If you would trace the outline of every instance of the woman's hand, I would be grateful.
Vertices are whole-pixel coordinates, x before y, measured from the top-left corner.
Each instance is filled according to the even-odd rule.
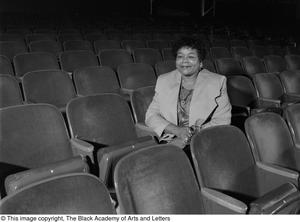
[[[181,139],[184,140],[189,137],[191,136],[190,128],[188,127],[179,127],[175,125],[170,123],[165,129],[165,132],[168,133],[174,134],[176,137]]]

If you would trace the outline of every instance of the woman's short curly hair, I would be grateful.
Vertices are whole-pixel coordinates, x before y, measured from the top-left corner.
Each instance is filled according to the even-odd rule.
[[[197,50],[198,56],[201,61],[204,60],[205,56],[206,56],[206,52],[205,48],[203,44],[200,40],[190,37],[182,37],[182,38],[178,40],[173,44],[172,51],[175,57],[177,56],[177,54],[178,50],[184,47],[195,49]]]

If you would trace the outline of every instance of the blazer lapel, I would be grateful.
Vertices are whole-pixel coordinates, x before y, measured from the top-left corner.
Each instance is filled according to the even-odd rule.
[[[180,88],[181,80],[181,74],[176,70],[174,82],[170,85],[171,88],[169,92],[171,92],[170,93],[167,99],[168,99],[168,102],[167,102],[169,105],[168,111],[170,112],[168,116],[169,116],[169,119],[172,123],[177,124],[178,120],[177,113],[177,109],[178,97]]]
[[[219,96],[220,93],[218,89],[215,85],[210,84],[205,74],[205,70],[202,70],[199,74],[195,85],[193,95],[191,101],[190,108],[189,125],[191,126],[195,124],[197,120],[198,121],[197,126],[200,123],[204,123],[211,113],[217,105],[217,104],[215,100],[217,96]]]

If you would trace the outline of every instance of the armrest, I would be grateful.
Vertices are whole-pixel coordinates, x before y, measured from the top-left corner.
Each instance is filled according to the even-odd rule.
[[[93,145],[85,141],[81,140],[77,138],[71,138],[70,141],[74,156],[75,155],[88,156],[93,164],[94,164],[94,159],[93,155],[94,147]]]
[[[281,103],[281,101],[279,100],[271,99],[263,98],[259,97],[257,100],[258,106],[261,107],[280,107]]]
[[[121,144],[100,149],[97,153],[97,156],[99,168],[99,176],[105,184],[109,187],[113,187],[113,171],[115,166],[119,160],[119,159],[133,151],[150,146],[157,145],[156,141],[152,138],[152,137],[148,136],[147,137],[143,137],[139,138],[135,141],[132,141]]]
[[[137,135],[139,136],[137,137],[150,136],[156,137],[157,135],[151,128],[147,126],[143,123],[136,123],[135,126]]]
[[[14,174],[9,175],[5,180],[5,189],[8,195],[15,192],[21,188],[26,186],[32,183],[40,181],[47,178],[53,177],[58,175],[70,173],[75,172],[88,172],[89,168],[85,160],[82,156],[78,156],[73,158],[49,164],[39,168],[31,169]]]
[[[282,96],[283,102],[288,103],[293,103],[300,102],[300,95],[298,94],[292,94],[286,93]]]
[[[258,179],[261,193],[263,195],[273,189],[276,188],[281,185],[289,182],[295,184],[298,188],[299,173],[295,171],[288,169],[275,165],[268,164],[260,162],[256,162],[256,167],[257,165],[258,172],[257,176],[260,178]]]
[[[246,204],[238,200],[218,191],[207,188],[201,188],[201,191],[204,202],[204,207],[206,211],[205,213],[210,214],[223,214],[227,213],[231,214],[236,213],[241,214],[245,214],[248,208]]]
[[[271,214],[280,213],[280,212],[288,207],[292,210],[296,207],[297,209],[299,208],[298,204],[300,200],[300,193],[294,185],[290,183],[286,183],[271,191],[254,201],[250,203],[250,207],[249,214]]]
[[[246,114],[248,116],[250,114],[250,110],[251,110],[249,106],[235,105],[232,104],[232,115],[239,114]]]

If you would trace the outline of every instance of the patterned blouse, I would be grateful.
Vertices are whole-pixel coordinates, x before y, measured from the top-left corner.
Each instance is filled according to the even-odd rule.
[[[193,93],[193,89],[188,90],[181,85],[179,93],[178,101],[177,106],[178,126],[183,127],[188,127],[189,125],[189,120],[190,104]]]

